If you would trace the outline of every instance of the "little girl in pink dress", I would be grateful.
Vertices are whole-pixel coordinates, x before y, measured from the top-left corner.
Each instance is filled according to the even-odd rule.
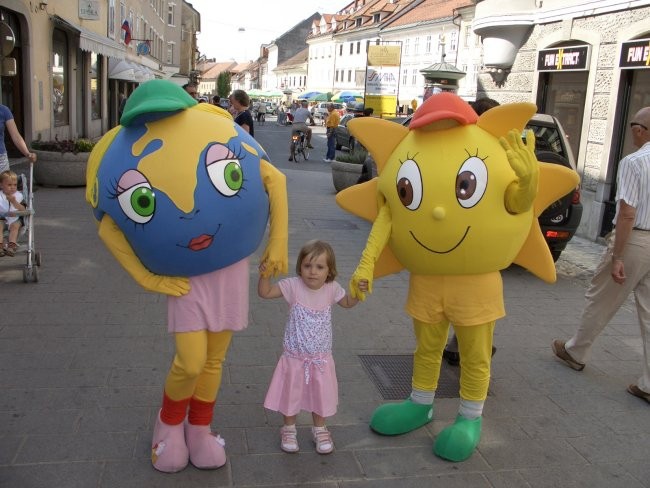
[[[311,412],[313,420],[312,435],[318,454],[329,454],[335,449],[330,433],[325,425],[325,418],[335,415],[338,403],[338,387],[332,352],[331,304],[337,303],[344,308],[352,308],[359,301],[346,294],[345,290],[334,280],[337,274],[334,252],[329,244],[315,240],[305,244],[299,254],[296,267],[297,277],[280,280],[277,284],[271,284],[270,279],[264,278],[265,262],[260,265],[261,274],[258,285],[258,295],[263,298],[277,298],[284,297],[290,306],[284,337],[283,352],[274,372],[264,404],[266,408],[284,414],[284,424],[281,430],[281,448],[286,452],[295,452],[299,450],[295,423],[297,414],[302,410]]]

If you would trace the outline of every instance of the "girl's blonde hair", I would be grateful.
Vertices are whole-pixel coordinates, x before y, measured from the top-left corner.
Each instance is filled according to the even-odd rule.
[[[326,279],[327,284],[335,279],[337,275],[335,254],[331,246],[326,242],[318,240],[312,240],[304,244],[299,253],[296,264],[296,272],[298,276],[301,276],[301,265],[304,259],[309,258],[310,260],[316,258],[325,253],[328,270],[328,275]]]
[[[7,178],[17,181],[18,177],[16,173],[10,170],[7,170],[0,173],[0,182],[5,182],[3,181]]]

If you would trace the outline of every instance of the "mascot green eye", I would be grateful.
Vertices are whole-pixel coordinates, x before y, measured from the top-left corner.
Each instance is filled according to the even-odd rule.
[[[243,186],[243,172],[239,161],[235,159],[223,159],[212,163],[207,166],[209,176],[213,185],[223,195],[228,197],[236,195]]]
[[[142,224],[149,222],[155,211],[155,194],[148,184],[142,183],[130,188],[119,195],[118,200],[123,211],[129,218],[137,223]]]

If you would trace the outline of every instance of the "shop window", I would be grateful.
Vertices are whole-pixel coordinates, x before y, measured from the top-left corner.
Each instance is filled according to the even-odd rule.
[[[457,49],[457,32],[455,31],[453,31],[450,36],[450,50],[452,51],[456,51]]]
[[[54,28],[53,32],[52,47],[52,87],[53,91],[52,96],[52,104],[54,123],[55,126],[62,126],[68,124],[69,116],[69,106],[67,92],[66,94],[67,79],[69,75],[68,66],[68,46],[66,34],[62,30]]]
[[[109,0],[108,13],[108,37],[115,39],[115,0]]]
[[[167,22],[169,26],[175,26],[175,14],[174,10],[175,8],[175,4],[171,2],[168,5]]]
[[[101,72],[102,64],[102,57],[99,55],[93,52],[90,57],[91,61],[90,89],[91,95],[91,116],[93,120],[101,119],[101,93],[102,71]]]
[[[173,51],[174,53],[174,45],[176,45],[172,42],[167,43],[167,58],[166,62],[169,64],[173,64],[174,62]]]

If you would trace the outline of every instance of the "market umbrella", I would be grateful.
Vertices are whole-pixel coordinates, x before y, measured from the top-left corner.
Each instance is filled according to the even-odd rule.
[[[321,94],[323,92],[315,91],[311,91],[313,92],[304,93],[298,96],[297,95],[297,99],[304,100],[312,100],[313,98],[314,97]]]
[[[339,91],[332,96],[332,101],[339,102],[344,102],[349,103],[359,101],[363,101],[363,95],[357,92],[351,91]]]
[[[332,97],[332,93],[330,92],[326,93],[322,93],[311,99],[314,101],[322,102],[325,101],[330,101]]]
[[[275,89],[277,90],[270,90],[265,94],[267,97],[274,98],[282,97],[283,96],[283,92],[279,90]]]

